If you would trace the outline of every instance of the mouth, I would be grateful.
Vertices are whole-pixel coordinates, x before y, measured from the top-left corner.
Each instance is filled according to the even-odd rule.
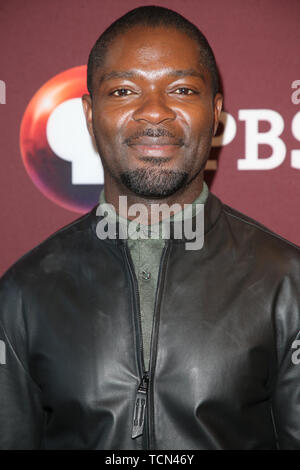
[[[144,145],[139,144],[131,146],[135,151],[141,155],[155,157],[155,156],[160,157],[168,157],[172,155],[179,147],[178,145],[166,145],[168,144],[160,145]]]
[[[176,142],[172,140],[164,138],[152,138],[150,139],[145,138],[139,139],[132,143],[127,145],[141,155],[145,156],[158,157],[169,157],[173,155],[183,144],[180,142]]]

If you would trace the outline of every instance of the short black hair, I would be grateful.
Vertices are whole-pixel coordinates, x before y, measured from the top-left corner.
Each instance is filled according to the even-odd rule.
[[[158,6],[149,5],[136,8],[131,10],[111,24],[99,37],[91,50],[88,60],[87,71],[87,88],[92,97],[93,91],[92,80],[95,70],[103,65],[108,46],[118,35],[126,32],[133,27],[139,25],[151,27],[161,27],[159,26],[172,27],[183,32],[196,41],[200,47],[200,62],[207,68],[211,76],[213,97],[219,90],[220,83],[219,80],[219,75],[214,55],[212,50],[205,36],[194,24],[178,13],[170,9]]]

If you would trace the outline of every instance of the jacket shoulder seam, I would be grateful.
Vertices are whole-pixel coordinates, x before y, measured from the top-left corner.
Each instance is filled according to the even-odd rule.
[[[259,230],[276,239],[289,245],[294,248],[296,248],[300,253],[300,247],[288,240],[272,231],[262,224],[261,224],[253,219],[249,218],[244,218],[243,215],[233,209],[229,206],[223,204],[223,209],[225,213],[229,216],[234,218],[250,226],[252,226]]]
[[[34,255],[42,246],[48,242],[50,242],[53,238],[70,229],[77,224],[83,221],[87,218],[89,217],[90,213],[86,213],[88,214],[85,214],[81,217],[75,220],[69,224],[57,230],[39,243],[37,245],[30,249],[18,258],[18,260],[9,267],[6,272],[3,273],[2,277],[3,277],[10,272],[15,272],[15,270],[21,261],[25,260],[29,255]]]

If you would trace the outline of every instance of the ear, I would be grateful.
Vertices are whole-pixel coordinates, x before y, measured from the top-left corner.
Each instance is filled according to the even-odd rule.
[[[92,112],[93,114],[92,107],[92,97],[88,94],[84,94],[82,97],[82,102],[83,110],[85,115],[87,127],[90,135],[93,139],[94,137],[92,122]]]
[[[214,135],[216,134],[219,122],[223,104],[223,96],[221,93],[217,93],[214,98]]]

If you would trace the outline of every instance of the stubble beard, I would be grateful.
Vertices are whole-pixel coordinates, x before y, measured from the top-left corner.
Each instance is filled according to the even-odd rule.
[[[171,196],[177,191],[185,186],[188,180],[188,173],[183,171],[176,170],[171,170],[159,168],[148,167],[146,168],[137,168],[139,169],[125,171],[120,174],[120,178],[123,185],[138,196],[152,198],[163,198]]]

